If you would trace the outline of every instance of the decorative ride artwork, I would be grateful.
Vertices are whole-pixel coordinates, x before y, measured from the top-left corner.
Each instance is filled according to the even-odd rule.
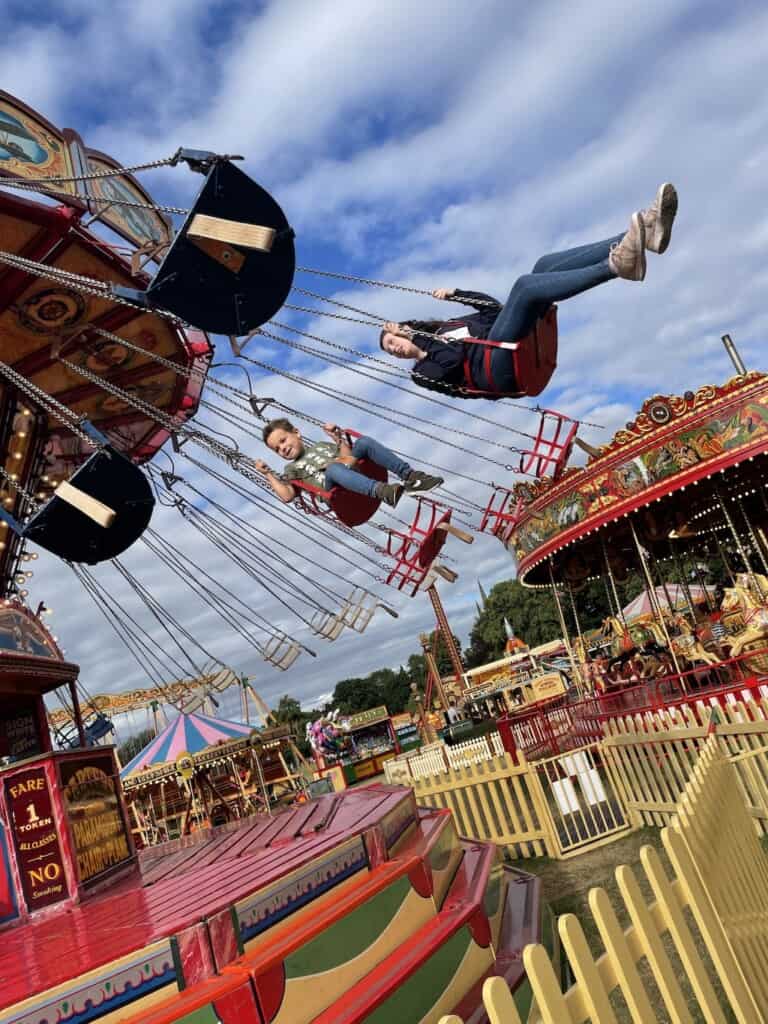
[[[59,174],[67,176],[72,174],[64,139],[52,127],[5,94],[0,92],[0,172],[19,177],[34,177]],[[72,192],[72,185],[64,185],[58,190]]]
[[[510,546],[521,563],[528,561],[535,552],[569,529],[585,525],[661,483],[690,472],[695,466],[705,470],[708,463],[716,464],[725,457],[756,445],[768,446],[768,376],[751,372],[746,378],[738,378],[740,392],[747,392],[740,404],[738,390],[732,384],[722,388],[704,388],[689,398],[650,399],[644,406],[644,411],[584,468],[568,470],[554,486],[551,481],[519,484],[516,490],[527,503],[526,510],[510,539]],[[615,462],[612,458],[623,449],[628,449],[624,460]],[[713,405],[711,415],[706,415],[706,405]],[[662,432],[655,439],[652,432]]]
[[[101,755],[94,753],[75,760],[67,760],[60,765],[62,788],[70,832],[72,837],[81,881],[86,882],[130,859],[131,855],[128,839],[128,831],[123,817],[113,774],[113,762],[111,752]]]

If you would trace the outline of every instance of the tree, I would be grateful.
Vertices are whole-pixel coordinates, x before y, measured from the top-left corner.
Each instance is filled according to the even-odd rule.
[[[155,736],[155,731],[152,729],[144,729],[131,737],[118,747],[117,754],[121,765],[125,765],[150,743]]]
[[[381,691],[376,681],[370,675],[362,678],[351,678],[339,681],[336,685],[330,703],[331,708],[338,708],[342,714],[351,714],[378,706],[383,702]]]

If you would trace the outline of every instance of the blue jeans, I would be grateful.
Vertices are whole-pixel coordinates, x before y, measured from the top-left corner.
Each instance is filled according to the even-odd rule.
[[[372,438],[365,436],[361,436],[355,440],[352,446],[352,453],[357,459],[364,458],[386,469],[402,480],[411,473],[411,466],[400,458],[393,452]],[[335,486],[360,494],[375,496],[376,481],[350,467],[336,461],[325,469],[325,485],[328,490]]]
[[[616,277],[609,267],[608,258],[611,247],[624,237],[623,233],[606,240],[541,257],[533,268],[532,273],[519,277],[513,286],[507,300],[487,335],[488,340],[513,342],[527,335],[535,323],[554,302],[564,300]]]

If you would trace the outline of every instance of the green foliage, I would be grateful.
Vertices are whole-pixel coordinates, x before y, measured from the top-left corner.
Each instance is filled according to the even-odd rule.
[[[495,584],[474,624],[470,636],[470,645],[464,656],[468,669],[502,657],[506,640],[504,617],[511,623],[516,635],[532,647],[551,641],[562,635],[555,599],[550,588],[535,589],[523,587],[516,579]],[[594,580],[573,596],[581,630],[587,632],[598,627],[608,612],[608,600],[604,584]],[[622,606],[634,598],[644,587],[638,576],[631,576],[624,584],[617,584],[617,593]],[[575,635],[576,629],[568,593],[563,591],[561,598],[567,626],[571,635]]]
[[[342,714],[351,714],[385,704],[390,714],[397,714],[404,710],[410,698],[410,673],[401,667],[396,671],[388,668],[375,670],[367,676],[342,680],[337,683],[328,708],[338,708]]]
[[[155,736],[155,731],[152,729],[145,729],[140,732],[132,736],[117,748],[117,754],[121,765],[125,765],[137,755],[142,750],[146,747]]]

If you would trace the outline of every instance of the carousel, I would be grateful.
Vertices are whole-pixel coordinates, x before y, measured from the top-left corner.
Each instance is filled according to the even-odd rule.
[[[489,521],[490,529],[517,561],[520,581],[526,586],[549,588],[556,603],[571,669],[572,687],[561,703],[575,705],[593,696],[633,694],[639,707],[708,691],[729,695],[759,689],[768,667],[768,502],[765,481],[768,452],[768,375],[745,369],[728,335],[723,339],[739,373],[725,383],[671,396],[657,395],[647,400],[636,417],[600,448],[582,445],[588,456],[584,466],[565,468],[558,477],[523,483],[495,498],[498,511]],[[603,591],[607,614],[599,633],[585,634],[579,617],[579,593],[596,580]],[[641,580],[642,594],[627,607],[620,600],[620,585],[634,574]]]

